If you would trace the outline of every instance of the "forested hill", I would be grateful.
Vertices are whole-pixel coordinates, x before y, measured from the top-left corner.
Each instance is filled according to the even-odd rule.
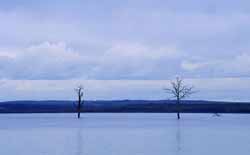
[[[228,102],[210,101],[188,100],[182,101],[182,104],[176,105],[174,100],[117,100],[103,101],[99,100],[97,101],[84,101],[82,111],[85,112],[156,112],[154,113],[161,112],[175,112],[178,110],[182,111],[180,112],[199,113],[250,113],[250,103],[246,102]],[[72,112],[76,112],[76,101],[9,101],[7,102],[0,102],[0,113],[53,113]]]

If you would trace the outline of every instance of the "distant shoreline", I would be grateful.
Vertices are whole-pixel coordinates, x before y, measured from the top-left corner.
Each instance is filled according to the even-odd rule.
[[[187,100],[183,101],[180,105],[175,104],[175,100],[116,100],[110,101],[104,100],[106,101],[85,101],[84,105],[81,112],[94,113],[175,113],[178,108],[181,113],[250,113],[250,103],[246,102],[225,102],[213,101]],[[74,105],[74,101],[10,101],[6,102],[0,102],[0,113],[76,113],[76,108]]]

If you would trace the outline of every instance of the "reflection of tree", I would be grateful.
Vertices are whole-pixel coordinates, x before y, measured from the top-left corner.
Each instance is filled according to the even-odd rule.
[[[181,153],[181,139],[182,141],[181,136],[181,130],[180,123],[178,120],[177,123],[176,128],[177,126],[176,135],[176,155],[182,154]]]
[[[83,155],[83,141],[82,128],[79,127],[77,130],[76,141],[76,155]]]

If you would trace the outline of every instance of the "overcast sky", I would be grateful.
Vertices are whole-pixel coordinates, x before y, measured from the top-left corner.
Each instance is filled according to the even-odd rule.
[[[192,98],[196,99],[219,100],[231,100],[250,101],[250,52],[250,0],[231,1],[227,0],[208,0],[204,1],[192,0],[185,1],[177,0],[125,0],[121,1],[113,0],[35,0],[7,0],[1,1],[0,8],[0,101],[7,100],[32,99],[74,99],[72,91],[77,84],[82,83],[86,89],[86,99],[163,99],[167,98],[161,88],[168,86],[169,80],[179,76],[183,77],[191,84],[201,91]],[[36,94],[31,94],[34,89]]]

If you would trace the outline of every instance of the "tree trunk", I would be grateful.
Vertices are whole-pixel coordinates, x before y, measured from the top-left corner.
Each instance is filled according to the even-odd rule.
[[[78,120],[80,117],[80,111],[78,111]]]
[[[180,100],[181,99],[177,98],[177,115],[178,121],[180,118]]]
[[[78,105],[77,111],[78,113],[78,120],[80,118],[81,108],[81,96],[79,96]]]

